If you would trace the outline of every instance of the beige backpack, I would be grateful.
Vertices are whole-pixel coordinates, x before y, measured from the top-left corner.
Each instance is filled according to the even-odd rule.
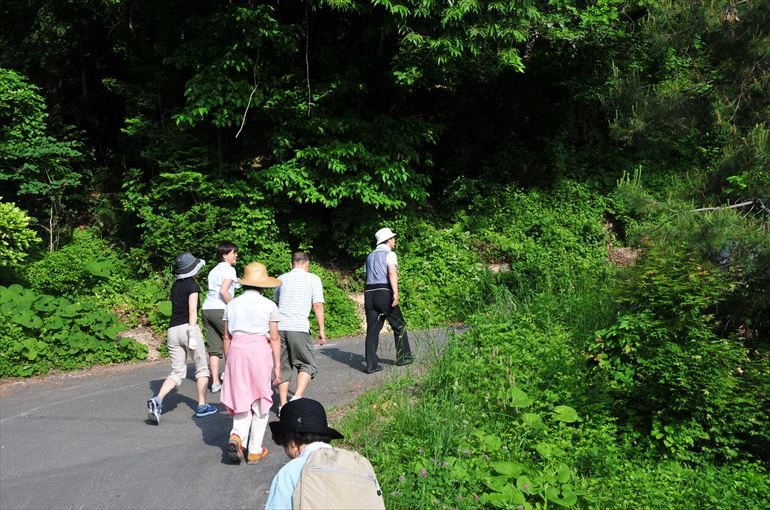
[[[385,509],[382,493],[373,469],[368,459],[355,452],[333,447],[320,449],[311,453],[303,468],[299,481],[293,494],[293,508],[297,510],[318,509]]]

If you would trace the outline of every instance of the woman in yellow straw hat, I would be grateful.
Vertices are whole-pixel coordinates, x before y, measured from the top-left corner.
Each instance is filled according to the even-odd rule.
[[[272,384],[278,385],[281,381],[280,362],[280,340],[278,332],[279,315],[277,305],[262,295],[262,289],[280,287],[281,281],[268,275],[264,264],[256,262],[247,265],[244,269],[244,275],[240,282],[244,292],[227,304],[224,316],[224,352],[226,360],[221,402],[233,416],[233,424],[228,444],[228,456],[233,463],[238,464],[243,460],[243,446],[248,440],[247,464],[255,464],[267,455],[267,450],[262,444],[272,404],[271,372],[275,369],[275,377]]]

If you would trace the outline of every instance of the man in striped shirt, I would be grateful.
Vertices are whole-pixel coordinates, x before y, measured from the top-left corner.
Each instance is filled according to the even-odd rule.
[[[323,346],[326,342],[324,319],[324,300],[322,282],[318,276],[309,272],[310,259],[305,252],[297,251],[292,255],[292,270],[280,276],[283,285],[275,289],[274,299],[279,309],[279,335],[281,339],[281,372],[283,379],[279,386],[279,415],[281,407],[287,403],[290,383],[294,380],[294,374],[296,369],[296,389],[292,400],[301,398],[317,372],[313,341],[308,318],[312,307],[319,326],[319,344]]]

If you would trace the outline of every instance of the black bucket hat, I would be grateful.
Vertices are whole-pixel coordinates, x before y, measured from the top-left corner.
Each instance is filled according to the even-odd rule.
[[[342,439],[343,435],[336,430],[328,426],[326,414],[322,405],[317,401],[306,398],[299,398],[288,403],[281,408],[280,417],[280,421],[272,422],[269,424],[273,434],[280,434],[285,432],[304,433],[311,433],[328,436],[332,439]]]
[[[198,273],[201,268],[205,265],[205,261],[194,256],[189,252],[185,252],[175,258],[174,274],[179,278],[191,277]]]

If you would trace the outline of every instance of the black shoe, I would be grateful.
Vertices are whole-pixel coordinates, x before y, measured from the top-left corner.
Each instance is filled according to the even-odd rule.
[[[412,355],[408,355],[403,358],[402,359],[397,361],[395,365],[400,366],[408,365],[414,363],[415,359]]]
[[[383,368],[380,364],[372,369],[366,369],[365,372],[367,374],[371,374],[382,371],[383,369]]]

